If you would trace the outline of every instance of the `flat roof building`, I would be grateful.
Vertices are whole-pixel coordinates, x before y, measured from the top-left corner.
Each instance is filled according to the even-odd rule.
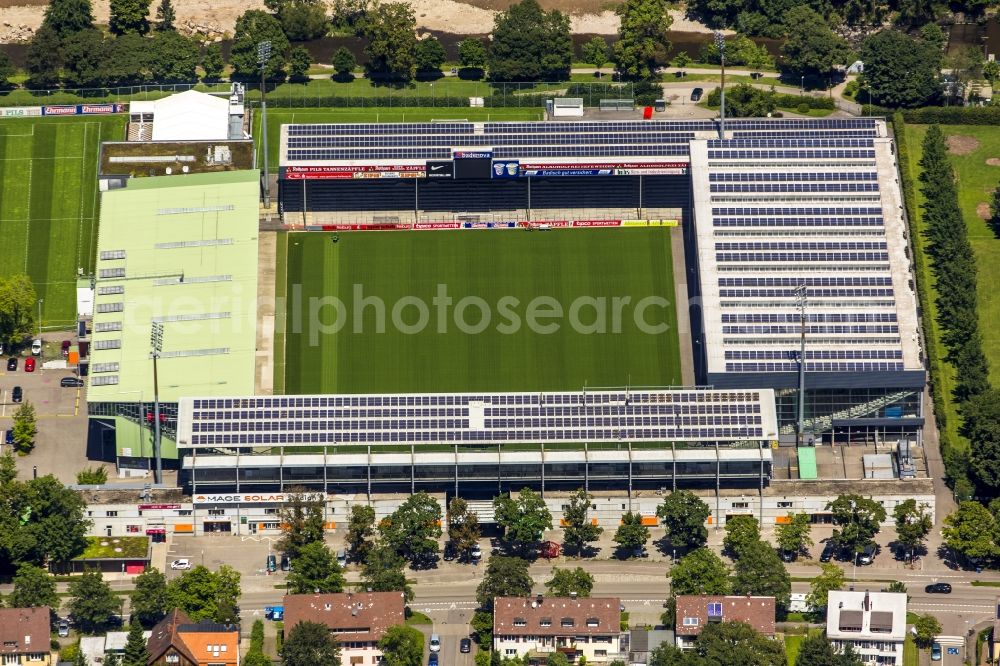
[[[903,646],[906,635],[907,594],[903,593],[834,590],[828,596],[826,634],[836,649],[842,649],[846,645],[851,645],[864,662],[901,666],[903,662]]]

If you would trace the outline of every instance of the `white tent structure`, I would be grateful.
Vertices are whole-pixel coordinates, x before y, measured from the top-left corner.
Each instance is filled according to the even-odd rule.
[[[229,126],[230,104],[226,97],[219,97],[192,90],[188,90],[153,102],[153,118],[152,141],[160,141],[229,140]]]

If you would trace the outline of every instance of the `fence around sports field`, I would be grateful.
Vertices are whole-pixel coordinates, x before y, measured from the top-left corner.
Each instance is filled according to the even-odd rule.
[[[543,107],[547,99],[566,96],[582,98],[586,107],[599,107],[602,99],[630,99],[634,97],[633,84],[586,81],[493,83],[485,81],[471,81],[453,77],[445,77],[432,81],[419,81],[400,86],[374,83],[364,78],[345,83],[326,79],[315,79],[301,83],[266,84],[268,106],[287,108],[327,107],[335,108],[452,107],[467,107],[473,104],[491,108],[518,107]],[[35,90],[15,89],[0,94],[0,107],[117,103],[157,99],[192,89],[212,94],[229,95],[232,85],[227,82],[212,84],[192,82],[95,88]],[[260,88],[250,82],[245,98],[255,104],[260,101]]]

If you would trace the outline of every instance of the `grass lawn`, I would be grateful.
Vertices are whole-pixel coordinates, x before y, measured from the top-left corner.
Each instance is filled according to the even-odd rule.
[[[669,235],[665,229],[575,229],[532,233],[525,231],[443,231],[343,233],[334,244],[330,234],[312,232],[288,235],[287,277],[289,300],[286,332],[285,387],[287,393],[573,390],[588,386],[661,386],[681,383]],[[640,299],[659,296],[669,303],[646,308],[644,318],[649,325],[665,325],[665,332],[644,332],[635,321]],[[380,298],[384,309],[384,332],[379,332],[377,305],[362,305],[362,299]],[[552,312],[561,307],[564,315],[540,320],[535,311]],[[614,297],[628,297],[631,302],[615,310]],[[309,322],[311,318],[328,327],[325,334]],[[443,305],[442,288],[452,304]],[[528,305],[541,295],[551,298]],[[483,299],[470,305],[466,297]],[[575,323],[595,328],[582,331]],[[344,304],[339,312],[334,297]],[[486,323],[482,308],[492,317]]]
[[[271,168],[277,169],[279,154],[280,128],[282,124],[305,123],[378,123],[429,122],[437,120],[500,121],[542,120],[543,109],[527,108],[421,107],[375,107],[364,109],[355,108],[335,109],[308,109],[268,108],[268,143]],[[254,113],[254,137],[260,142],[260,112]],[[258,158],[263,156],[259,151]]]
[[[978,303],[983,349],[990,363],[990,380],[995,385],[1000,384],[1000,329],[995,325],[1000,319],[1000,292],[995,288],[1000,282],[1000,241],[977,213],[977,207],[990,201],[992,192],[1000,183],[1000,167],[986,164],[988,158],[1000,158],[1000,135],[993,126],[942,126],[946,135],[973,138],[979,145],[968,144],[972,150],[966,154],[950,154],[950,160],[955,168],[958,181],[960,204],[976,259],[978,274]],[[942,362],[944,370],[939,380],[946,398],[947,428],[956,442],[963,441],[958,435],[959,418],[956,407],[950,399],[955,383],[954,368],[949,364]],[[918,207],[923,202],[918,178],[922,143],[927,126],[907,125],[906,130],[912,164],[907,165],[916,187]],[[932,344],[940,346],[940,330],[936,320],[936,309],[931,302],[931,312],[935,320],[931,327]],[[928,267],[925,280],[933,289],[934,281]],[[914,242],[919,246],[923,244],[923,238],[914,234]],[[923,231],[923,221],[918,219],[918,229]],[[945,357],[945,350],[941,347],[939,357]]]
[[[786,661],[789,666],[795,666],[796,661],[800,646],[805,637],[803,634],[786,634],[784,637],[786,656]]]
[[[919,653],[912,636],[908,632],[904,643],[903,656],[903,666],[920,666]]]
[[[137,536],[133,537],[117,537],[113,538],[101,537],[86,537],[88,544],[84,552],[78,559],[102,559],[125,558],[144,558],[148,555],[149,539],[145,536]]]
[[[410,626],[417,625],[432,625],[433,621],[430,617],[423,613],[418,611],[409,611],[409,614],[406,618],[405,623]]]
[[[97,235],[99,198],[97,194],[96,167],[100,141],[123,139],[125,116],[5,119],[0,122],[0,239],[0,274],[26,273],[31,277],[39,298],[43,299],[42,322],[46,330],[72,327],[76,314],[75,284],[78,268],[86,274],[92,273]]]

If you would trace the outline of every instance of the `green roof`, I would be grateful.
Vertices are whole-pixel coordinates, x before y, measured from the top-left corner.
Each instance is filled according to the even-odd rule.
[[[113,559],[144,559],[148,557],[149,551],[149,538],[145,536],[107,537],[100,537],[86,536],[87,546],[83,553],[75,559],[80,560]]]
[[[153,320],[163,324],[162,354],[158,366],[160,400],[173,403],[182,395],[234,395],[253,394],[256,338],[257,260],[259,178],[257,170],[164,176],[128,180],[125,188],[103,192],[96,267],[97,274],[88,398],[89,402],[151,402],[153,398],[153,370],[150,358],[150,336]]]
[[[818,479],[816,457],[816,451],[814,447],[799,447],[797,450],[798,458],[799,478],[803,480],[813,480]]]

